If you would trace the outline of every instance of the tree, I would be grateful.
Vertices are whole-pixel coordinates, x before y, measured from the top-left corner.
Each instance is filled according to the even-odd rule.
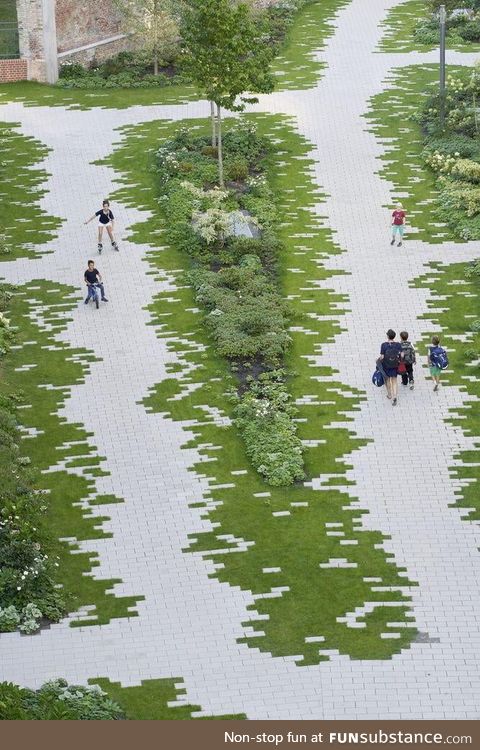
[[[151,56],[153,64],[154,74],[158,75],[160,61],[169,61],[175,56],[179,46],[179,35],[178,20],[173,0],[114,0],[122,13],[124,27],[140,41],[142,48],[147,50]]]
[[[269,69],[273,51],[266,43],[267,35],[262,15],[254,13],[247,4],[233,0],[184,0],[181,25],[183,67],[188,75],[216,108],[216,117],[212,105],[212,143],[218,147],[219,181],[220,187],[224,186],[222,142],[222,108],[234,111],[243,111],[247,103],[257,102],[257,98],[247,95],[254,93],[268,93],[273,90],[273,78]]]

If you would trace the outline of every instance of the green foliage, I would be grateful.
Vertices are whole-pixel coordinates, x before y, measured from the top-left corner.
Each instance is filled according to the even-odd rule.
[[[0,720],[110,720],[121,719],[125,716],[121,707],[96,685],[87,686],[69,685],[65,679],[57,679],[45,683],[41,688],[35,691],[23,688],[8,682],[0,683]]]
[[[207,97],[221,107],[232,110],[242,110],[247,102],[257,101],[246,93],[270,92],[273,88],[273,80],[268,70],[274,53],[266,42],[267,29],[262,16],[255,17],[246,3],[233,3],[228,0],[185,0],[185,7],[181,23],[183,67],[189,77]]]
[[[426,135],[423,156],[425,164],[437,175],[438,201],[450,226],[457,237],[467,240],[480,239],[480,141],[478,135],[480,127],[476,114],[477,98],[480,94],[480,77],[478,68],[464,69],[448,76],[448,91],[445,102],[445,126],[443,130],[439,118],[439,100],[435,95],[428,98],[420,112],[418,119]]]
[[[231,267],[222,269],[217,273],[204,270],[197,270],[190,273],[188,278],[195,290],[196,300],[209,311],[205,321],[216,342],[218,352],[229,359],[250,360],[259,358],[269,365],[278,364],[290,344],[290,337],[286,330],[288,317],[287,308],[274,286],[258,268],[244,265],[240,267]]]
[[[303,466],[302,446],[292,420],[299,414],[285,386],[285,374],[282,370],[267,373],[263,373],[256,381],[252,382],[250,389],[239,402],[234,411],[236,424],[242,432],[246,445],[246,451],[254,466],[271,486],[285,486],[306,478]]]
[[[171,60],[161,62],[157,73],[155,73],[152,58],[144,51],[137,52],[120,52],[118,55],[88,69],[77,63],[67,62],[61,64],[57,86],[66,89],[105,89],[128,88],[146,88],[172,86],[185,82],[182,76],[173,66]]]

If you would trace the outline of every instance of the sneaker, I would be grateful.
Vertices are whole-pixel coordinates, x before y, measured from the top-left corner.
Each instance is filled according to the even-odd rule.
[[[402,246],[402,242],[400,242],[402,241],[398,242],[397,247],[398,247]]]
[[[85,305],[89,303],[89,297],[87,297],[84,301],[84,303]]]
[[[113,242],[112,244],[112,248],[116,251],[120,251],[119,250],[118,246],[116,242]]]
[[[439,386],[438,382],[434,387],[433,391],[435,392],[438,391]]]
[[[393,246],[395,242],[395,239],[392,239],[390,243],[391,246]]]
[[[107,302],[108,302],[108,300],[105,296],[104,298],[103,296],[102,301]]]
[[[413,390],[414,388],[414,383],[411,383],[410,386],[410,390]]]
[[[392,401],[392,406],[398,405],[397,404],[397,398],[394,398]]]

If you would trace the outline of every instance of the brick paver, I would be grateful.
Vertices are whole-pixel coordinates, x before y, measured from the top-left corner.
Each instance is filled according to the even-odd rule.
[[[183,553],[188,535],[210,526],[189,503],[199,499],[206,484],[186,468],[196,459],[196,451],[180,449],[186,438],[181,425],[146,412],[139,402],[165,374],[165,364],[174,358],[150,325],[145,306],[166,285],[148,274],[144,247],[122,241],[120,256],[106,249],[98,264],[105,278],[110,303],[99,314],[80,304],[63,336],[70,344],[93,350],[103,360],[93,363],[84,385],[75,386],[63,412],[69,420],[83,422],[111,474],[98,480],[99,491],[124,497],[126,503],[108,507],[113,538],[84,542],[82,548],[98,550],[101,564],[94,575],[122,577],[117,594],[145,596],[137,617],[103,626],[71,629],[66,621],[29,639],[12,633],[0,636],[0,678],[33,686],[59,674],[74,682],[104,675],[130,686],[148,678],[183,677],[187,691],[183,701],[202,705],[206,715],[245,712],[249,718],[476,718],[476,709],[468,697],[479,689],[478,526],[461,520],[461,511],[453,508],[455,483],[448,473],[453,454],[473,443],[442,419],[449,407],[463,404],[466,394],[447,386],[436,396],[420,374],[415,392],[403,394],[395,411],[380,392],[368,387],[376,351],[387,327],[407,327],[415,340],[429,323],[417,320],[426,310],[426,290],[409,288],[409,281],[421,274],[430,260],[459,261],[478,256],[478,243],[431,245],[408,240],[401,252],[388,246],[388,213],[381,206],[389,202],[392,186],[377,176],[381,147],[362,119],[371,96],[383,89],[385,76],[392,67],[436,60],[436,54],[373,54],[381,34],[378,24],[395,0],[353,0],[338,16],[336,33],[320,56],[329,65],[316,89],[278,93],[262,99],[255,109],[295,116],[299,131],[314,144],[315,178],[329,196],[321,209],[345,253],[328,260],[329,266],[349,272],[326,282],[350,299],[342,333],[323,350],[320,362],[338,368],[342,382],[369,392],[349,427],[373,441],[352,455],[350,475],[360,506],[369,510],[363,524],[391,535],[385,546],[419,587],[412,589],[413,609],[422,638],[390,661],[354,661],[338,653],[316,667],[297,667],[292,658],[275,659],[237,642],[253,596],[208,577],[213,565],[197,555]],[[49,213],[67,218],[50,248],[54,255],[2,264],[0,272],[11,283],[41,277],[79,286],[86,260],[96,246],[92,228],[82,224],[116,180],[111,168],[91,164],[111,151],[121,125],[151,120],[207,116],[206,103],[110,110],[70,111],[10,103],[0,107],[4,120],[21,123],[22,132],[37,137],[52,149],[43,164],[50,175],[42,205]],[[128,228],[145,214],[118,204],[115,208],[118,227]],[[397,490],[384,483],[387,467],[399,481]],[[475,56],[451,54],[451,62],[471,62]],[[345,613],[351,623],[357,613]]]

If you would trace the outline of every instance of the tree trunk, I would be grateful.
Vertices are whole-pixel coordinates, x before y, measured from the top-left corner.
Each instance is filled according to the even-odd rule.
[[[212,129],[211,140],[211,144],[214,149],[217,145],[216,124],[215,110],[215,106],[213,101],[210,102],[211,116],[211,125]]]
[[[158,68],[158,53],[156,48],[154,48],[153,55],[153,63],[154,75],[157,76],[159,71]]]
[[[218,156],[219,180],[219,185],[222,190],[224,187],[223,159],[222,138],[222,129],[221,108],[217,103],[217,134]]]

